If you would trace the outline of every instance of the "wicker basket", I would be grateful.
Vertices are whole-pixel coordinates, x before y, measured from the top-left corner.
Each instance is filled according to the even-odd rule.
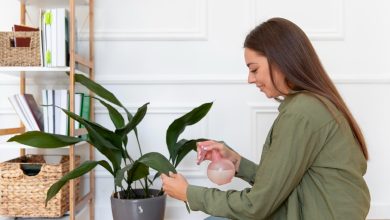
[[[41,66],[41,56],[40,39],[40,35],[39,31],[32,31],[30,32],[0,32],[0,66]],[[30,47],[11,47],[11,41],[16,37],[24,37],[31,38],[30,43]]]
[[[69,184],[65,185],[57,195],[51,199],[45,208],[46,193],[50,186],[69,171],[69,156],[61,156],[60,164],[49,164],[45,163],[44,156],[40,155],[29,155],[0,163],[0,215],[18,217],[62,217],[69,209]],[[76,201],[78,200],[80,188],[80,180],[76,179]],[[37,174],[33,177],[32,168],[38,168]],[[80,158],[76,156],[76,165],[80,164]]]

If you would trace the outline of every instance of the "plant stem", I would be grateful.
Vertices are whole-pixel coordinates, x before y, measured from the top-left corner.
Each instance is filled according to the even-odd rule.
[[[161,188],[157,195],[159,196],[163,195],[164,192],[162,186]]]
[[[145,188],[144,189],[146,197],[149,198],[150,196],[148,185],[148,181],[147,183],[148,179],[147,177],[144,178],[145,184]]]
[[[136,138],[139,150],[141,157],[143,155],[142,152],[139,140],[138,135],[139,134],[136,134]]]
[[[133,192],[135,199],[137,196],[133,188],[130,186],[129,188],[130,190],[128,192],[128,198],[130,199],[131,198],[130,193],[131,192]]]

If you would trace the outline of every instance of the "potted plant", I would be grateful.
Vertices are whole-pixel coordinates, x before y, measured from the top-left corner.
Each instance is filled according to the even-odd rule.
[[[106,169],[113,177],[115,185],[111,200],[114,220],[125,219],[163,219],[164,215],[166,196],[161,189],[154,189],[150,188],[156,178],[162,173],[176,172],[176,168],[185,156],[192,150],[196,150],[196,142],[204,139],[193,140],[179,139],[180,135],[188,125],[192,125],[200,121],[210,110],[212,103],[205,103],[172,122],[166,131],[166,142],[169,153],[169,159],[157,152],[151,152],[143,154],[138,137],[137,125],[142,121],[147,111],[148,102],[140,107],[133,116],[114,95],[102,86],[80,74],[75,74],[75,81],[83,85],[95,94],[94,98],[107,108],[111,120],[115,127],[113,131],[99,124],[80,117],[66,109],[62,109],[68,116],[85,126],[88,134],[80,137],[67,136],[36,131],[27,132],[10,138],[9,142],[13,141],[30,146],[40,148],[59,148],[85,141],[94,146],[107,159],[98,161],[86,161],[63,177],[51,186],[47,192],[46,203],[59,192],[59,191],[69,180],[77,178],[87,173],[99,165]],[[128,136],[133,130],[141,157],[136,159],[127,152]],[[157,172],[153,179],[148,176],[150,167]],[[122,108],[126,113],[127,123],[117,109]],[[135,187],[133,183],[138,183],[139,188]],[[187,210],[189,211],[188,205],[186,204]]]

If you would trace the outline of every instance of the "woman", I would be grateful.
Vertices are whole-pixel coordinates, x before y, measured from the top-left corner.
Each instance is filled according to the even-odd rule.
[[[352,220],[365,219],[369,210],[370,200],[369,192],[363,177],[366,171],[368,155],[364,138],[359,127],[323,67],[308,38],[300,28],[290,21],[280,18],[273,18],[259,25],[247,35],[244,44],[244,57],[249,70],[248,82],[257,86],[266,96],[280,101],[279,112],[266,139],[259,165],[249,161],[221,142],[211,141],[199,142],[197,147],[204,146],[207,150],[206,160],[211,160],[211,151],[215,150],[235,164],[236,176],[248,182],[253,187],[238,191],[221,191],[217,189],[189,185],[182,174],[162,175],[163,190],[171,197],[188,202],[191,210],[199,210],[211,215],[234,219],[288,219],[331,220],[329,219]]]

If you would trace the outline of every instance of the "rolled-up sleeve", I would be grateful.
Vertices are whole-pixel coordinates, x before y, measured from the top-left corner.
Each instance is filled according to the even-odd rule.
[[[256,172],[258,168],[258,165],[251,161],[243,157],[242,156],[240,163],[240,165],[238,171],[235,176],[242,179],[252,185],[253,185],[255,180]]]
[[[219,216],[234,219],[265,219],[271,215],[286,199],[292,191],[299,183],[308,168],[314,160],[316,152],[315,147],[319,138],[317,136],[319,132],[310,125],[310,121],[302,115],[285,113],[280,115],[276,120],[273,129],[271,139],[270,148],[265,157],[263,158],[260,167],[244,158],[241,162],[237,176],[249,182],[254,182],[252,188],[247,188],[240,191],[233,190],[223,191],[213,188],[208,188],[190,185],[187,189],[187,196],[189,204],[192,210],[200,210],[214,216]]]

